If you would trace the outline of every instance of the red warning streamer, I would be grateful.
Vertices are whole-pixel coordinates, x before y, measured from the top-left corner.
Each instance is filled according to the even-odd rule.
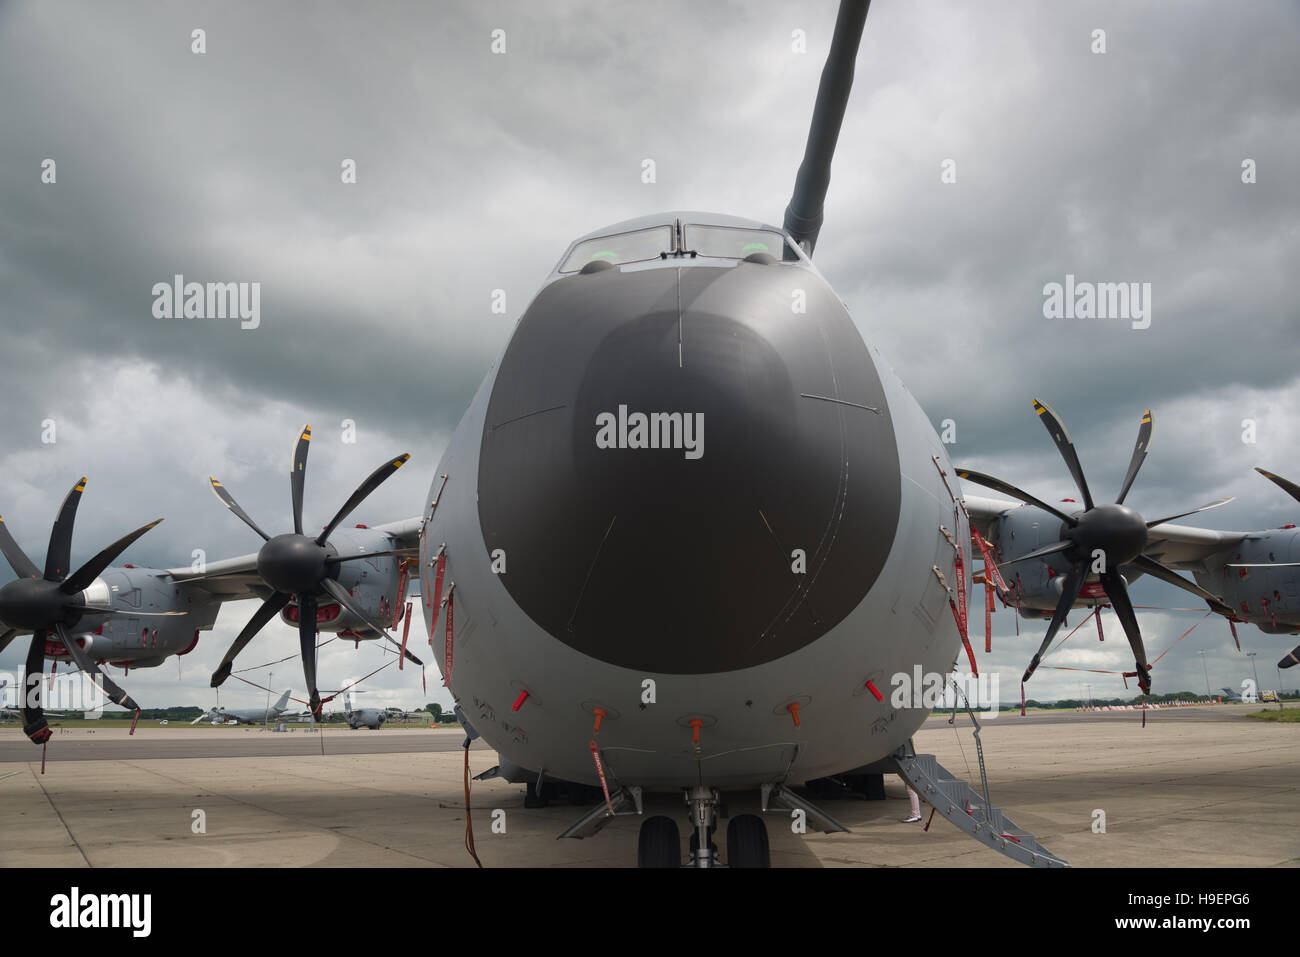
[[[405,608],[405,621],[403,631],[401,646],[401,653],[399,659],[399,670],[404,670],[403,666],[405,658],[411,621],[412,603],[407,601]]]
[[[964,618],[955,601],[950,596],[949,603],[959,630],[959,634],[964,648],[968,655],[973,674],[978,678],[978,671],[973,649],[970,643]]]
[[[955,602],[950,595],[949,602],[958,626],[960,636],[971,665],[972,673],[978,677],[978,671],[973,649],[969,640],[967,610],[967,596],[964,563],[960,546],[955,549],[955,570],[957,598]]]
[[[399,621],[398,612],[405,598],[408,586],[409,574],[409,563],[404,560],[399,563],[400,573],[396,600],[393,606],[393,616],[390,627],[395,629]],[[408,602],[407,607],[407,615],[409,619],[410,605]]]
[[[972,537],[979,548],[984,562],[986,577],[990,577],[999,590],[1006,592],[1010,590],[1002,576],[994,559],[989,545],[982,537],[978,530],[972,528]]]
[[[589,742],[589,746],[604,796],[607,807],[611,816],[615,813],[613,809],[607,782],[597,743],[593,740]]]
[[[961,547],[957,546],[955,553],[955,570],[957,597],[957,602],[961,617],[961,629],[963,634],[967,634],[968,606],[968,599],[963,555]]]
[[[432,648],[433,642],[433,633],[436,629],[437,613],[441,608],[441,600],[446,562],[446,556],[444,552],[437,557],[435,572],[435,579],[431,607],[435,612],[434,623],[430,632],[429,643]]]
[[[991,617],[994,610],[994,590],[987,577],[987,571],[986,569],[985,588],[985,653],[991,653]]]
[[[448,591],[446,600],[445,646],[444,673],[443,686],[448,688],[452,672],[453,662],[453,617],[454,587]]]

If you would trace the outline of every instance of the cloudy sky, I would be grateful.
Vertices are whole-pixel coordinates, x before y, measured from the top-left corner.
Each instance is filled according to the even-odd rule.
[[[181,565],[198,546],[214,557],[249,553],[259,541],[212,498],[205,477],[219,475],[263,526],[288,528],[287,457],[300,424],[315,428],[307,486],[307,521],[323,520],[383,457],[410,450],[413,460],[355,516],[372,524],[416,514],[452,428],[539,283],[575,235],[662,208],[709,209],[779,223],[793,181],[834,16],[832,2],[315,4],[18,2],[0,3],[0,309],[0,511],[25,549],[40,560],[57,503],[78,475],[91,478],[79,515],[74,561],[159,514],[168,519],[127,554],[136,564]],[[1300,300],[1290,288],[1300,256],[1300,9],[1292,0],[1147,4],[878,0],[868,19],[816,257],[871,344],[881,349],[933,419],[956,421],[955,462],[992,472],[1050,499],[1072,493],[1067,472],[1029,406],[1038,395],[1067,421],[1099,499],[1117,490],[1143,409],[1156,411],[1154,447],[1129,503],[1151,515],[1233,494],[1238,502],[1202,517],[1208,527],[1259,529],[1298,519],[1300,507],[1251,471],[1256,464],[1300,480]],[[148,704],[213,704],[206,677],[256,604],[231,604],[190,657],[131,675],[130,690]],[[1152,283],[1152,324],[1043,318],[1043,286],[1070,274],[1087,281]],[[152,286],[179,273],[194,281],[261,282],[261,323],[154,318]],[[1159,688],[1203,688],[1202,648],[1216,689],[1250,674],[1219,621],[1210,621],[1159,664]],[[996,615],[994,657],[1008,699],[1045,626]],[[1105,668],[1129,663],[1114,617],[1106,615],[1111,641],[1062,652],[1058,663]],[[391,668],[372,682],[374,702],[413,706],[436,696]],[[359,675],[385,661],[379,649],[329,649],[322,675]],[[276,622],[244,653],[250,664],[294,653],[296,637]],[[1148,613],[1142,625],[1158,655],[1196,616]],[[1243,645],[1270,665],[1292,644],[1243,626]],[[1077,676],[1041,671],[1031,692],[1040,697],[1078,694]],[[1187,606],[1182,592],[1145,581],[1134,592],[1141,604]],[[256,706],[262,693],[229,688],[223,704]],[[276,687],[302,678],[292,661],[277,669]],[[494,289],[506,290],[506,315],[490,311]],[[341,163],[356,161],[357,183],[341,183]],[[343,420],[356,422],[357,443],[340,441]],[[193,30],[206,30],[206,53],[191,52]],[[655,160],[656,182],[641,182],[642,160]],[[43,160],[55,160],[56,183],[42,183]],[[1255,421],[1256,443],[1242,442],[1242,420]],[[956,183],[940,182],[943,161],[955,162]],[[1257,183],[1241,182],[1245,159],[1254,160]],[[504,30],[506,53],[490,51],[495,29]],[[1105,30],[1105,54],[1092,52],[1094,30]],[[17,668],[21,650],[11,647],[0,668]]]

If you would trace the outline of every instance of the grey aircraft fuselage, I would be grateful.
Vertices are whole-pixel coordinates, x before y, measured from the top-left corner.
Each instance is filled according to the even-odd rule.
[[[373,730],[378,730],[382,724],[388,720],[390,716],[388,712],[382,709],[374,708],[367,708],[353,709],[349,708],[345,713],[345,719],[349,727],[354,730],[364,727]]]
[[[236,709],[214,708],[201,717],[196,723],[204,718],[209,718],[211,723],[258,724],[269,723],[277,719],[288,710],[290,691],[286,690],[276,702],[268,707],[257,709]]]
[[[445,545],[445,590],[454,614],[449,687],[472,725],[507,761],[554,778],[598,784],[590,743],[597,740],[607,773],[620,783],[661,791],[700,784],[734,790],[780,781],[797,783],[869,764],[903,747],[929,711],[890,704],[894,676],[951,672],[962,646],[937,570],[956,587],[954,541],[971,541],[935,460],[959,492],[943,445],[924,412],[875,350],[868,348],[837,294],[782,229],[724,215],[680,212],[616,224],[575,242],[523,314],[501,359],[489,370],[436,468],[421,535],[422,604],[436,654],[444,655],[445,619],[434,605],[436,556]],[[643,261],[573,270],[575,250],[591,239],[656,228],[670,230],[671,243]],[[777,256],[691,255],[706,235],[701,225],[785,237]],[[682,439],[677,421],[696,423],[695,449]],[[661,429],[652,442],[642,426]]]

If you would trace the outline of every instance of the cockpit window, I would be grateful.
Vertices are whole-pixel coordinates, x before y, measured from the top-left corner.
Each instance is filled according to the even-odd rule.
[[[583,241],[576,246],[558,271],[565,273],[578,271],[593,260],[605,260],[613,264],[621,264],[644,261],[659,258],[661,253],[673,253],[673,226],[664,225]]]
[[[784,259],[785,243],[783,235],[775,231],[733,227],[689,225],[685,227],[684,247],[687,252],[693,252],[700,256],[743,259],[755,253],[765,253],[779,260]]]

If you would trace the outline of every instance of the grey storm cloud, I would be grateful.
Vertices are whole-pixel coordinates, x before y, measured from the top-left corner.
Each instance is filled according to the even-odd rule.
[[[680,3],[4,3],[0,18],[0,365],[5,389],[0,431],[0,508],[27,549],[40,555],[59,498],[80,474],[91,476],[74,547],[82,559],[128,529],[164,513],[169,519],[136,546],[141,563],[183,565],[197,546],[214,558],[250,552],[257,542],[210,497],[205,477],[219,474],[261,523],[287,518],[286,464],[296,428],[310,421],[322,437],[355,420],[359,443],[314,442],[307,511],[329,513],[377,462],[398,450],[415,453],[410,465],[365,506],[371,524],[416,514],[449,434],[538,284],[573,238],[607,223],[665,208],[711,209],[779,223],[793,181],[835,12],[833,3]],[[1142,4],[876,0],[868,19],[816,257],[869,341],[892,364],[935,422],[955,421],[954,458],[1047,496],[1072,494],[1067,473],[1028,405],[1033,396],[1050,402],[1070,426],[1099,499],[1118,487],[1143,409],[1156,410],[1156,440],[1132,501],[1146,512],[1172,512],[1230,493],[1240,501],[1203,517],[1207,527],[1264,528],[1294,518],[1295,505],[1249,470],[1255,464],[1300,478],[1300,303],[1290,286],[1300,251],[1300,10],[1293,2]],[[1069,275],[1097,282],[1151,282],[1154,311],[1149,330],[1122,321],[1044,319],[1043,286]],[[151,288],[178,273],[193,281],[261,282],[261,324],[153,318]],[[248,610],[231,608],[205,645],[213,664]],[[57,161],[57,184],[40,182],[43,159]],[[206,30],[207,53],[190,52],[193,29]],[[343,160],[356,160],[357,184],[340,182]],[[1242,160],[1256,162],[1258,182],[1241,183]],[[1246,419],[1258,423],[1257,444],[1240,441]],[[58,424],[59,442],[41,443],[44,421]],[[641,182],[642,160],[656,161],[656,183]],[[489,309],[496,289],[508,296],[504,316]],[[1106,53],[1089,50],[1096,29],[1106,31]],[[940,182],[943,161],[955,162],[956,183]],[[490,52],[496,29],[505,31],[506,54]],[[793,52],[794,31],[805,31],[808,52]]]

